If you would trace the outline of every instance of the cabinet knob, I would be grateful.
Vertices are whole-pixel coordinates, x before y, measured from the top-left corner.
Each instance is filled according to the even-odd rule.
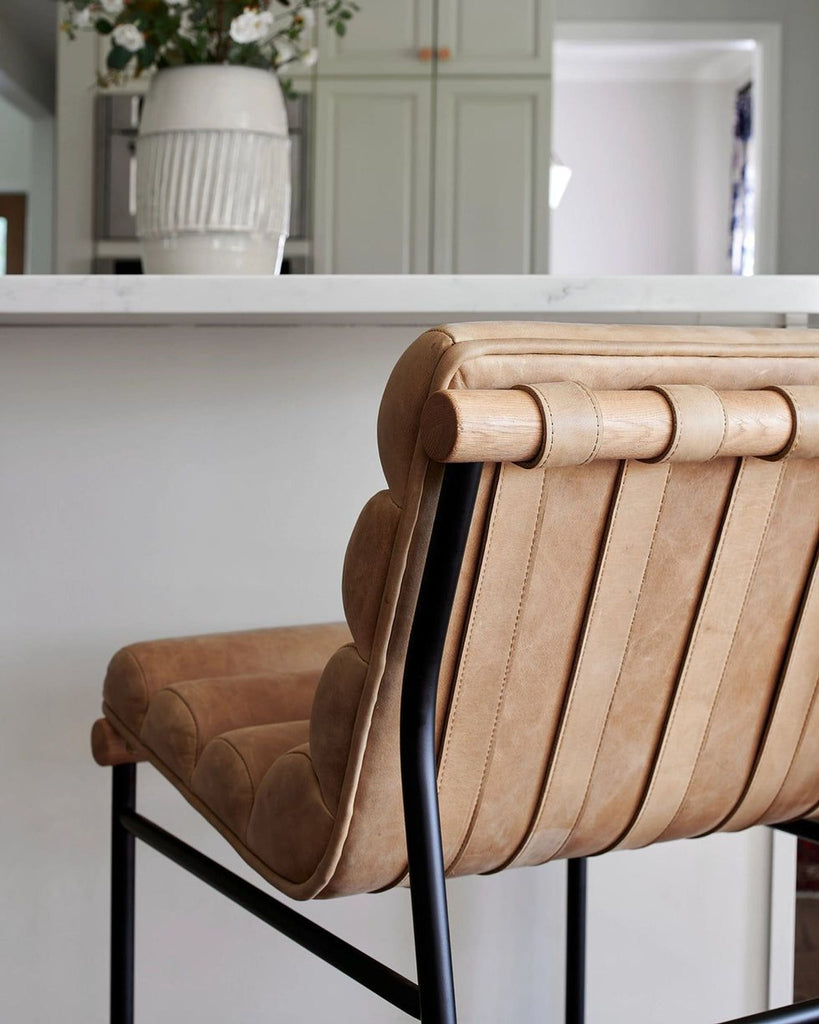
[[[438,49],[437,54],[438,60],[443,61],[449,61],[452,55],[450,47],[443,47]]]
[[[418,50],[417,56],[419,61],[426,62],[431,61],[433,55],[431,47],[423,47]]]

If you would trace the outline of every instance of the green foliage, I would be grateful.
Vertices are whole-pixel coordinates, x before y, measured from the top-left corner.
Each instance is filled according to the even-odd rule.
[[[189,64],[235,64],[282,72],[300,60],[311,65],[315,59],[313,27],[316,15],[322,14],[329,30],[340,36],[345,35],[351,20],[360,7],[354,0],[188,0],[61,0],[65,15],[62,27],[71,40],[81,31],[92,31],[111,38],[112,44],[107,58],[108,76],[101,79],[102,85],[121,81],[124,75],[138,76],[151,68],[176,67]],[[289,79],[282,79],[286,93],[291,87]]]
[[[107,64],[110,69],[116,71],[123,71],[134,55],[130,51],[115,45],[111,49],[108,55]]]

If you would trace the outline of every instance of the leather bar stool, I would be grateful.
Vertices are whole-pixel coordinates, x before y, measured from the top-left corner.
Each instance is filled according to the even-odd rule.
[[[387,487],[365,505],[348,546],[342,584],[346,623],[135,643],[113,656],[104,685],[104,716],[93,728],[94,757],[114,769],[112,955],[112,1022],[132,1021],[134,836],[144,840],[411,1015],[426,1022],[455,1021],[444,878],[566,859],[570,864],[567,1021],[582,1021],[585,857],[760,824],[781,826],[815,840],[819,834],[819,341],[812,331],[491,323],[445,326],[425,333],[400,359],[386,387],[377,428]],[[149,760],[272,887],[296,899],[333,898],[411,884],[419,984],[404,979],[145,820],[135,809],[135,764]],[[819,1021],[819,1001],[745,1019],[783,1022]]]

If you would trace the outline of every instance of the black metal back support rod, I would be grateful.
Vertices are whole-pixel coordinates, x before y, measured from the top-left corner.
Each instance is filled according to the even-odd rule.
[[[400,730],[401,775],[421,1013],[423,1024],[455,1024],[456,1012],[437,788],[437,765],[435,745],[436,700],[442,655],[483,466],[479,463],[446,465],[408,645],[401,699]]]

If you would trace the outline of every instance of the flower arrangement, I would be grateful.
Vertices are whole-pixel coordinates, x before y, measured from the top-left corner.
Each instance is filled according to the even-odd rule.
[[[280,74],[297,62],[309,66],[316,62],[317,53],[311,42],[317,11],[322,11],[329,28],[342,37],[358,6],[353,0],[262,0],[248,5],[248,0],[63,0],[64,13],[63,30],[73,39],[78,31],[90,30],[111,38],[111,47],[107,57],[107,72],[100,84],[114,84],[129,75],[137,76],[150,69],[195,64],[231,64],[274,70]]]

